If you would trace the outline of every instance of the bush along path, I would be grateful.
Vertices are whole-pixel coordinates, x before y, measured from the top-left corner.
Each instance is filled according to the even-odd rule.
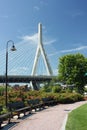
[[[37,98],[41,100],[43,97],[48,97],[52,99],[57,101],[59,103],[71,103],[83,100],[84,99],[82,95],[77,93],[68,93],[70,92],[62,93],[63,92],[57,93],[49,92],[35,91],[26,91],[16,90],[12,90],[8,92],[8,102],[22,101],[26,103],[27,100],[33,99]],[[0,95],[0,105],[5,105],[5,95]]]

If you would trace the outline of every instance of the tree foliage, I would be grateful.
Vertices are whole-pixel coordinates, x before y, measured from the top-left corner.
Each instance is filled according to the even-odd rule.
[[[76,54],[70,54],[60,57],[59,61],[58,74],[58,78],[63,82],[67,84],[75,84],[80,92],[81,89],[82,90],[85,83],[85,74],[87,71],[87,58],[85,58],[82,54],[78,53]]]

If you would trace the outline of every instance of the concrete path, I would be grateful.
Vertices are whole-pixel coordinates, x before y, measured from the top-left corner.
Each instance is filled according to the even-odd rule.
[[[55,107],[50,107],[46,109],[39,112],[35,112],[37,113],[30,116],[24,120],[20,121],[20,123],[19,123],[9,130],[63,130],[65,129],[65,125],[68,113],[74,109],[86,103],[87,103],[87,101],[80,101],[82,102],[77,102],[73,104],[63,104],[62,106],[62,104],[54,106]]]

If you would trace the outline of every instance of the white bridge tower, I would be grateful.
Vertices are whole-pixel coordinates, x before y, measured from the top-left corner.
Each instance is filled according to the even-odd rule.
[[[40,56],[41,54],[44,61],[45,67],[46,67],[47,75],[51,76],[52,74],[53,76],[53,73],[50,65],[48,61],[47,56],[43,47],[42,40],[42,25],[40,22],[38,25],[38,44],[35,57],[33,66],[32,70],[32,74],[30,75],[34,75],[32,76],[36,75],[37,64]]]

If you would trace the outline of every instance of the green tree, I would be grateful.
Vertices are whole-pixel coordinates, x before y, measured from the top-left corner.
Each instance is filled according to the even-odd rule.
[[[85,74],[87,71],[87,58],[85,58],[82,54],[78,53],[76,54],[70,54],[60,57],[59,62],[58,73],[58,77],[61,81],[66,83],[67,84],[75,84],[77,88],[78,92],[82,93],[83,89],[84,91],[85,78]]]

